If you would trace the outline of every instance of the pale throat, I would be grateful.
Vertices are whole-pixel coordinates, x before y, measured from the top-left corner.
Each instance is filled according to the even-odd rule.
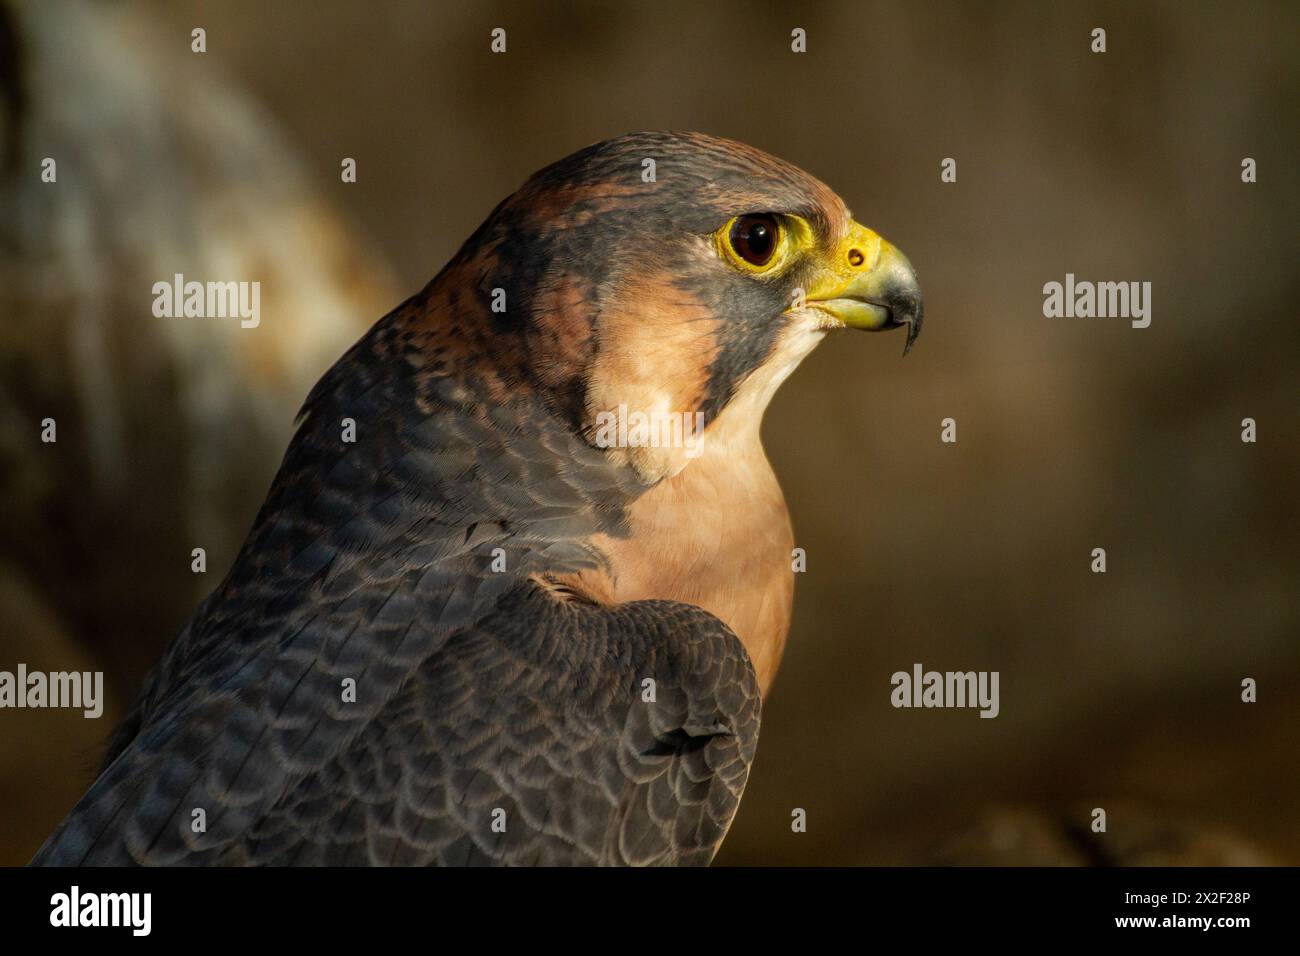
[[[608,603],[654,599],[678,601],[699,606],[723,620],[745,644],[765,692],[777,670],[787,636],[793,600],[793,533],[782,492],[759,438],[762,415],[778,386],[822,337],[822,332],[795,327],[766,364],[749,378],[707,431],[695,457],[670,459],[674,468],[629,507],[627,536],[599,536],[591,542],[608,557],[617,574],[584,574],[582,584]]]

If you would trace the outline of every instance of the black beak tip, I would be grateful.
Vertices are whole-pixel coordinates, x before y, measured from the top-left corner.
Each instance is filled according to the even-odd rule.
[[[903,355],[907,356],[920,334],[923,317],[923,304],[919,295],[909,295],[896,298],[890,305],[892,318],[895,325],[907,325],[908,329]]]

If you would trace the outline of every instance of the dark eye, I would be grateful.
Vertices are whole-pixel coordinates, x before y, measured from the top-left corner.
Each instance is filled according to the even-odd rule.
[[[739,217],[734,221],[729,234],[729,238],[733,251],[746,262],[755,266],[763,266],[770,261],[777,247],[779,239],[779,226],[775,217],[767,214],[752,214]]]

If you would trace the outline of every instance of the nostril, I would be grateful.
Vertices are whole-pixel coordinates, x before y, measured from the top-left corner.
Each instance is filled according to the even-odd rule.
[[[860,267],[865,260],[863,253],[858,249],[854,248],[849,250],[848,255],[848,260],[853,267]]]

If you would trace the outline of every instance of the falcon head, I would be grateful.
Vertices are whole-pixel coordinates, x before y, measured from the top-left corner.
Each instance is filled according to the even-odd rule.
[[[833,190],[799,168],[746,145],[696,133],[642,132],[592,145],[540,171],[495,210],[428,289],[449,299],[455,329],[470,336],[477,357],[488,364],[500,388],[535,387],[576,427],[590,436],[600,414],[671,414],[704,422],[704,441],[725,446],[740,437],[756,436],[761,415],[776,388],[828,331],[844,328],[876,330],[907,326],[906,354],[921,330],[922,300],[914,271],[902,252],[856,220]],[[691,459],[681,448],[635,447],[610,450],[633,465],[647,482],[677,473]]]

